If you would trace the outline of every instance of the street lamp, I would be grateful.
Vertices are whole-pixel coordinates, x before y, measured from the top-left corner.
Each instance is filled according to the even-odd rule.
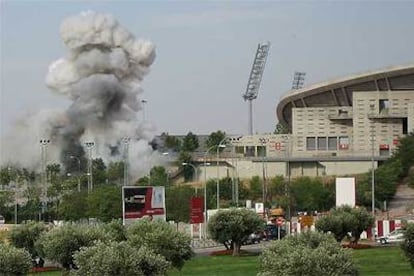
[[[41,206],[42,204],[41,212],[39,215],[39,220],[41,219],[41,215],[45,212],[46,206],[47,186],[46,164],[47,160],[47,146],[50,142],[50,140],[48,139],[41,139],[40,142],[41,150],[41,154],[42,174],[42,180],[41,199]]]
[[[211,164],[206,162],[206,157],[208,153],[211,149],[215,148],[216,147],[215,145],[207,149],[204,155],[204,193],[204,211],[205,233],[205,238],[207,238],[207,183],[206,166],[209,165]]]
[[[191,166],[194,170],[194,175],[193,180],[195,183],[198,179],[197,171],[197,167],[196,167],[192,164],[185,162],[183,162],[182,165],[185,166]],[[197,185],[196,187],[196,196],[197,194]]]
[[[81,170],[80,159],[78,157],[74,156],[70,156],[71,159],[73,159],[77,160],[78,164],[78,178],[77,176],[78,180],[78,192],[82,191],[81,190],[81,185],[80,180]]]
[[[88,174],[87,172],[88,178],[88,193],[92,191],[93,187],[93,177],[92,173],[93,167],[92,154],[92,150],[95,144],[93,141],[91,142],[86,142],[85,144],[88,149]]]
[[[228,138],[226,137],[224,137],[219,143],[217,147],[217,159],[216,157],[217,165],[217,184],[216,182],[217,192],[216,190],[217,198],[216,209],[220,209],[220,193],[219,176],[219,152],[220,148],[225,148],[226,146],[225,144],[221,144]]]
[[[371,122],[370,140],[371,144],[371,182],[372,196],[371,200],[372,206],[372,215],[374,218],[375,220],[375,171],[374,152],[374,122],[372,117]],[[374,106],[372,103],[370,106],[371,113],[373,116],[374,112]]]
[[[128,174],[129,158],[128,154],[130,138],[129,137],[125,137],[123,138],[124,148],[124,186],[128,186]]]
[[[259,140],[262,146],[262,169],[263,179],[262,192],[263,210],[263,217],[265,217],[265,211],[266,193],[266,172],[265,163],[266,147],[267,139],[265,138],[259,138]]]

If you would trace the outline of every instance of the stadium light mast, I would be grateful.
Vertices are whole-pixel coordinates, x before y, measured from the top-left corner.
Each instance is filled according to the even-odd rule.
[[[295,72],[294,75],[292,85],[292,89],[294,90],[301,89],[303,87],[306,73],[304,72]]]
[[[258,44],[258,46],[255,57],[250,74],[245,94],[243,94],[243,99],[248,102],[249,109],[248,118],[248,134],[251,135],[253,134],[253,112],[252,101],[257,98],[265,66],[267,58],[270,48],[270,41],[265,44]]]

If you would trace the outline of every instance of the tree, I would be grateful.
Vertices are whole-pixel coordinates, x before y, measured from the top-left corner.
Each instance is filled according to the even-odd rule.
[[[11,245],[0,243],[0,275],[11,276],[28,275],[29,272],[32,266],[31,257],[29,253],[25,250],[16,248]]]
[[[122,183],[124,176],[124,162],[122,161],[118,162],[110,162],[108,165],[107,172],[107,176],[109,183],[113,184],[117,184],[121,186],[123,182]]]
[[[155,221],[150,221],[146,219],[142,219],[130,225],[127,229],[127,239],[130,245],[136,248],[138,247],[145,246],[152,249],[157,254],[159,254],[165,257],[167,261],[171,262],[172,266],[180,270],[183,266],[186,260],[191,259],[194,254],[191,248],[190,243],[191,240],[189,236],[183,233],[176,231],[172,226],[165,222],[157,220]]]
[[[10,235],[11,244],[18,248],[22,248],[29,252],[34,261],[39,255],[35,247],[35,243],[39,237],[43,232],[47,231],[46,225],[42,222],[34,222],[32,221],[21,225],[17,227],[12,228]]]
[[[105,185],[103,186],[99,186],[92,191],[88,196],[87,202],[88,204],[87,209],[87,213],[88,217],[93,218],[99,219],[100,221],[107,222],[111,221],[113,219],[122,218],[122,192],[120,187],[111,185]]]
[[[77,221],[83,218],[88,218],[88,203],[87,194],[85,190],[80,192],[75,192],[63,195],[59,208],[59,215],[62,219],[70,221]]]
[[[39,252],[43,258],[59,263],[64,269],[69,270],[74,267],[75,269],[73,256],[76,251],[83,247],[87,247],[91,246],[98,241],[107,241],[111,239],[110,235],[103,232],[101,227],[76,224],[66,224],[44,233],[37,241],[35,245],[37,252]]]
[[[296,204],[295,208],[299,211],[322,211],[329,210],[334,204],[334,195],[333,190],[326,186],[322,183],[320,178],[301,177],[294,180],[290,188],[290,194],[293,199],[291,200]]]
[[[92,160],[92,166],[93,182],[94,186],[96,186],[106,184],[107,180],[107,177],[106,166],[102,158],[97,158]]]
[[[176,137],[177,136],[171,136],[167,134],[169,133],[164,133],[160,136],[166,137],[164,139],[164,143],[165,147],[176,152],[180,151],[181,149],[181,140]]]
[[[155,166],[151,169],[150,174],[150,185],[153,186],[167,186],[168,184],[168,175],[166,170],[165,167],[161,166]]]
[[[208,137],[206,141],[206,146],[209,148],[216,146],[220,146],[219,145],[221,141],[223,145],[226,135],[225,133],[219,130],[215,132],[212,132]],[[221,151],[224,149],[220,148],[219,147],[219,151]],[[217,147],[215,147],[215,150],[217,150]]]
[[[414,269],[414,223],[409,223],[405,228],[404,239],[403,244],[402,242],[401,247],[405,255],[410,263],[412,268]]]
[[[260,268],[259,276],[282,275],[306,275],[310,276],[329,275],[358,275],[358,271],[353,261],[352,254],[349,250],[345,249],[333,239],[331,235],[308,231],[297,235],[285,237],[284,239],[275,241],[263,250],[262,254],[259,258]]]
[[[182,144],[182,151],[191,152],[195,151],[199,146],[198,138],[196,135],[191,132],[189,132],[184,138]]]
[[[317,220],[315,227],[320,231],[325,232],[330,232],[334,235],[336,240],[339,242],[351,232],[351,242],[356,243],[359,241],[361,233],[367,229],[374,224],[374,217],[369,213],[363,207],[357,208],[353,208],[347,205],[343,205],[332,209],[329,214]]]
[[[262,199],[262,195],[263,187],[261,178],[258,176],[253,176],[249,182],[249,195],[251,199]]]
[[[208,230],[212,239],[223,244],[229,249],[228,242],[233,249],[233,256],[239,256],[242,243],[250,234],[263,228],[263,220],[253,211],[244,208],[242,209],[238,209],[220,210],[214,215],[210,219],[208,223]]]
[[[186,163],[191,164],[192,162],[192,156],[190,153],[186,152],[182,151],[184,152],[180,152],[177,162],[179,166],[181,166],[183,172],[184,180],[187,181],[193,179],[194,169],[190,166],[182,166],[182,163]]]
[[[194,194],[193,188],[188,186],[180,186],[178,187],[168,187],[166,190],[166,200],[165,198],[167,213],[167,220],[172,220],[176,222],[183,222],[188,223],[190,219],[190,202],[191,198]]]
[[[289,129],[287,125],[283,123],[278,123],[278,125],[277,123],[274,131],[273,134],[287,134],[289,133]]]
[[[151,249],[144,246],[141,246],[137,249],[126,242],[112,242],[108,243],[98,242],[96,244],[90,247],[83,248],[74,254],[75,263],[78,268],[74,274],[79,276],[88,275],[100,275],[104,276],[121,275],[166,275],[170,267],[170,263],[162,256],[154,253]]]
[[[399,140],[399,144],[395,153],[394,154],[393,158],[400,160],[402,172],[401,175],[403,177],[407,176],[410,169],[414,164],[414,132],[411,132],[411,133],[404,137]]]

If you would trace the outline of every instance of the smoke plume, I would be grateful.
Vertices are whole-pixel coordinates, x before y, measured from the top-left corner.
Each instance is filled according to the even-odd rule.
[[[122,138],[130,137],[129,148],[130,171],[135,176],[147,173],[150,166],[157,162],[157,158],[148,143],[153,137],[154,130],[152,125],[139,119],[138,114],[142,108],[140,98],[142,94],[141,82],[155,59],[155,47],[151,42],[137,39],[111,15],[92,12],[85,12],[64,20],[60,29],[61,37],[69,52],[65,58],[61,58],[50,64],[46,79],[46,85],[52,91],[68,98],[72,102],[66,110],[45,110],[27,117],[19,121],[11,135],[3,140],[3,149],[12,148],[14,152],[6,150],[2,160],[34,168],[39,168],[40,157],[39,140],[47,138],[51,141],[47,146],[48,162],[59,162],[64,164],[69,156],[83,156],[87,150],[84,143],[92,141],[96,144],[92,150],[94,159],[99,157],[107,161],[119,161],[123,150]]]

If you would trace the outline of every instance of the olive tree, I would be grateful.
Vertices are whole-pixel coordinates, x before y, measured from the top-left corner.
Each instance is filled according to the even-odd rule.
[[[125,241],[121,242],[110,242],[108,243],[98,242],[94,245],[90,247],[84,247],[82,248],[74,254],[75,264],[78,268],[74,273],[76,275],[99,275],[103,276],[122,275],[166,275],[169,268],[170,268],[170,264],[163,256],[156,254],[149,248],[142,246],[137,249],[129,244]]]
[[[210,219],[208,223],[208,231],[213,240],[224,244],[228,248],[227,243],[230,243],[233,250],[233,256],[237,256],[240,255],[240,249],[244,240],[252,233],[263,228],[263,220],[253,211],[244,208],[242,209],[238,209],[220,210],[214,215]]]
[[[23,248],[27,250],[31,255],[33,260],[40,256],[35,247],[35,243],[39,237],[43,232],[47,231],[46,225],[42,222],[29,222],[25,224],[22,224],[17,227],[12,228],[10,235],[10,241],[15,247],[19,248]],[[39,261],[39,265],[42,266],[43,260]]]
[[[343,205],[332,209],[329,214],[321,218],[317,221],[315,226],[319,231],[326,232],[330,232],[334,235],[335,239],[339,242],[351,232],[351,242],[356,243],[358,242],[363,231],[367,229],[374,224],[374,218],[366,209],[361,207],[353,208],[347,205]]]
[[[17,248],[11,245],[0,243],[0,275],[9,276],[27,275],[30,270],[32,266],[31,255],[26,250]]]
[[[295,236],[289,236],[281,240],[274,241],[267,247],[263,251],[259,259],[260,271],[258,276],[283,275],[305,275],[309,276],[330,275],[359,275],[352,258],[352,252],[348,249],[342,248],[331,235],[318,232],[313,232],[309,231]]]
[[[36,248],[41,255],[43,257],[47,259],[61,264],[64,269],[68,270],[75,267],[74,265],[73,254],[81,248],[91,246],[97,241],[105,241],[111,239],[110,235],[104,232],[102,227],[72,224],[67,224],[56,228],[44,233],[43,233],[36,243]]]
[[[183,266],[185,261],[191,259],[194,254],[190,246],[191,240],[189,236],[183,233],[176,231],[173,226],[165,222],[159,220],[151,221],[147,219],[141,219],[127,227],[127,240],[131,246],[139,249],[142,245],[152,249],[155,253],[163,256],[167,261],[171,262],[172,266],[180,270]]]
[[[413,269],[414,269],[414,223],[407,224],[404,235],[404,240],[401,245],[402,250],[403,250],[405,255],[410,263]]]

